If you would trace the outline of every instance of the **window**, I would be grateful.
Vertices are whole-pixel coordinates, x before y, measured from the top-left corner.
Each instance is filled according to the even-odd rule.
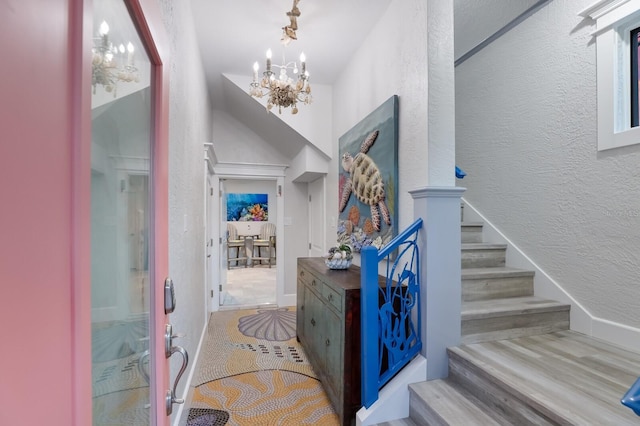
[[[631,127],[638,127],[640,122],[639,103],[640,93],[638,90],[638,84],[640,77],[638,73],[639,56],[638,54],[640,50],[640,27],[633,29],[630,33],[630,81],[631,89],[630,93],[631,107]]]
[[[640,93],[638,88],[639,66],[640,0],[599,0],[595,4],[579,13],[580,16],[593,18],[598,26],[593,34],[596,38],[597,52],[598,135],[598,151],[640,143],[640,126],[639,97]]]

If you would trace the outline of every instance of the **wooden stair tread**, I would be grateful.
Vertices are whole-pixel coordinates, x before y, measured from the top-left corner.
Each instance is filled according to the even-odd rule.
[[[462,302],[462,320],[467,320],[492,317],[496,317],[520,314],[562,311],[569,311],[570,305],[552,300],[544,299],[533,296],[497,299],[468,301]]]
[[[491,426],[500,424],[487,414],[488,408],[484,406],[477,405],[472,402],[468,395],[464,394],[456,385],[447,380],[434,380],[430,381],[417,383],[410,385],[410,389],[414,394],[428,405],[429,415],[437,418],[441,424],[460,425]]]
[[[523,277],[534,276],[535,272],[533,271],[507,267],[481,267],[477,268],[463,268],[461,271],[462,279],[481,279],[496,278],[519,277]]]
[[[463,362],[467,369],[477,369],[485,380],[508,391],[512,396],[532,407],[554,423],[567,424],[628,425],[639,424],[639,419],[627,408],[620,404],[620,398],[636,379],[640,368],[640,358],[638,354],[605,343],[573,331],[563,331],[542,335],[498,341],[469,344],[448,349],[452,362]]]
[[[499,243],[487,243],[481,242],[483,243],[461,243],[461,247],[462,251],[467,250],[492,249],[497,250],[506,249],[508,245]]]

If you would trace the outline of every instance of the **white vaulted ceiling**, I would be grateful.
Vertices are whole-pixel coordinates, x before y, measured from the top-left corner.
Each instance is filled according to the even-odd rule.
[[[290,24],[286,14],[293,6],[293,0],[191,0],[194,19],[208,85],[215,108],[224,109],[224,94],[222,88],[222,73],[251,76],[253,63],[258,60],[263,71],[266,50],[272,48],[275,63],[281,63],[282,51],[280,40],[283,26]],[[332,84],[352,55],[368,34],[373,25],[390,4],[390,0],[300,0],[298,5],[301,15],[298,19],[297,39],[286,48],[287,61],[297,60],[301,51],[306,54],[311,83]]]
[[[274,64],[282,64],[283,47],[280,42],[283,27],[291,23],[285,12],[292,10],[294,0],[191,0],[196,32],[208,88],[214,109],[225,111],[258,135],[283,156],[293,159],[305,146],[312,145],[327,152],[293,126],[284,122],[285,116],[290,116],[289,109],[283,110],[282,115],[276,113],[266,114],[264,107],[248,96],[248,82],[253,72],[253,63],[259,61],[261,74],[265,67],[265,55],[268,48],[272,49]],[[299,0],[298,7],[301,13],[298,19],[297,40],[292,41],[284,50],[287,61],[298,60],[300,53],[305,52],[312,87],[322,85],[330,87],[390,4],[392,0]],[[225,75],[247,76],[247,84],[236,87]],[[320,94],[315,89],[313,107],[317,108],[321,103]],[[311,113],[306,106],[299,106],[299,115]],[[324,113],[319,115],[330,124],[330,118]],[[323,102],[330,107],[331,98]],[[327,136],[323,134],[320,138],[326,142]],[[325,126],[327,130],[330,138],[330,126]]]

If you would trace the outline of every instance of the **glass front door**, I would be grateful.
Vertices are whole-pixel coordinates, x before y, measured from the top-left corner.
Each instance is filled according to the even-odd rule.
[[[150,250],[149,243],[152,219],[151,198],[151,159],[152,121],[150,61],[123,0],[96,0],[94,4],[94,40],[92,54],[91,233],[92,342],[93,425],[147,425],[151,424],[149,373],[150,357],[149,353],[151,300],[150,287]]]

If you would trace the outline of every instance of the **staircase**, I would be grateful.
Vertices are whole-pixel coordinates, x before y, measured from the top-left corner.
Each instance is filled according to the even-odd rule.
[[[505,267],[506,245],[482,243],[482,223],[462,223],[462,345],[448,349],[449,359],[449,375],[448,379],[423,382],[410,385],[410,418],[379,424],[385,426],[424,425],[639,425],[640,419],[620,403],[620,399],[640,374],[640,355],[569,330],[569,305],[533,296],[533,272]]]
[[[509,268],[505,267],[506,245],[482,243],[482,224],[478,223],[462,224],[462,316],[461,323],[462,343],[474,343],[486,341],[501,340],[569,329],[569,314],[570,306],[553,301],[538,298],[533,295],[533,272]]]

